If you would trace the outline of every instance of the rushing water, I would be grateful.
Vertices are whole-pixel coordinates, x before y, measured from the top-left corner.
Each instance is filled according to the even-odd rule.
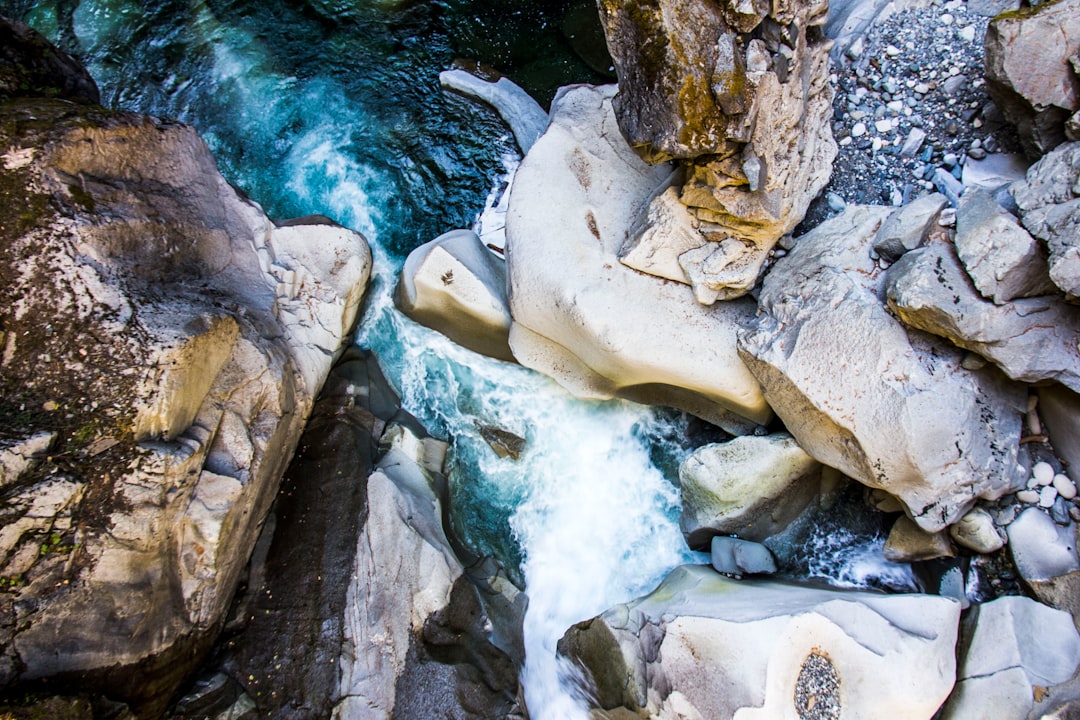
[[[527,657],[523,680],[532,717],[566,719],[585,716],[571,670],[557,660],[554,645],[568,626],[649,590],[675,565],[694,560],[678,530],[679,497],[671,476],[684,452],[680,417],[624,402],[595,403],[572,399],[551,381],[521,367],[477,356],[399,315],[390,300],[396,272],[408,250],[450,229],[471,226],[517,154],[507,130],[489,110],[440,91],[436,75],[458,56],[482,60],[507,72],[545,103],[559,84],[605,80],[569,50],[563,20],[592,12],[594,0],[259,0],[180,0],[150,4],[133,0],[0,0],[0,12],[22,18],[86,63],[109,106],[178,118],[195,126],[206,139],[226,177],[279,218],[319,213],[363,232],[374,245],[377,266],[359,342],[374,349],[406,407],[434,432],[452,439],[449,467],[455,529],[474,548],[494,555],[525,581],[530,599],[525,628]],[[498,428],[526,439],[520,460],[500,459],[482,437],[482,428]]]

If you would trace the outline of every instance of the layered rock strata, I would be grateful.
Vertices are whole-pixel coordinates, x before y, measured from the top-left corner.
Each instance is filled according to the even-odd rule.
[[[826,3],[717,3],[706,0],[597,0],[609,48],[619,77],[620,93],[613,101],[619,125],[630,144],[649,162],[680,161],[678,224],[674,247],[669,247],[669,211],[651,207],[621,252],[623,262],[643,272],[653,272],[650,264],[639,259],[659,252],[677,255],[681,270],[672,279],[693,285],[698,301],[708,304],[745,295],[754,285],[763,264],[779,238],[799,224],[810,201],[827,182],[836,148],[830,132],[831,94],[827,81],[828,42],[820,29],[828,14]],[[654,202],[671,204],[662,196]]]

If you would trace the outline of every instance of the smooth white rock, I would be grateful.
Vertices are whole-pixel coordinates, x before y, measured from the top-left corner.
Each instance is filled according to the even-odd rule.
[[[1033,466],[1032,471],[1032,475],[1039,485],[1045,486],[1051,484],[1054,478],[1055,474],[1053,467],[1044,461],[1040,461]]]
[[[1065,475],[1061,474],[1056,474],[1053,480],[1053,486],[1058,492],[1061,497],[1067,500],[1075,498],[1077,494],[1077,489],[1072,480]]]
[[[1043,510],[1036,508],[1027,508],[1007,528],[1010,551],[1019,574],[1026,580],[1049,580],[1080,569],[1080,558],[1077,553],[1073,527],[1059,527]]]
[[[483,79],[463,70],[448,70],[440,73],[439,79],[442,86],[491,105],[509,126],[521,151],[526,153],[543,133],[548,121],[548,115],[539,104],[520,87],[504,76],[493,82]]]

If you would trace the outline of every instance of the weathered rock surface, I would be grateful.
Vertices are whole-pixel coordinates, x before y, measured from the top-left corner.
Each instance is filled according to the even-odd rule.
[[[946,242],[939,242],[907,254],[888,270],[886,286],[889,307],[906,325],[947,339],[958,347],[973,351],[994,363],[1012,379],[1027,382],[1056,380],[1075,390],[1080,389],[1080,352],[1076,340],[1080,327],[1080,315],[1058,295],[1021,299],[998,305],[980,296],[955,254],[953,247]]]
[[[680,159],[686,175],[679,199],[697,221],[701,239],[688,251],[686,233],[677,233],[667,254],[683,255],[680,262],[700,301],[707,304],[744,295],[753,287],[763,264],[778,239],[797,225],[811,200],[826,183],[836,151],[828,120],[832,98],[827,81],[828,42],[819,28],[827,16],[826,3],[786,4],[770,7],[768,3],[689,0],[644,3],[633,0],[604,0],[598,3],[608,44],[619,78],[620,94],[613,100],[620,127],[631,145],[650,162]],[[653,235],[648,223],[637,232]]]
[[[455,230],[447,233],[413,250],[404,263],[395,296],[395,303],[405,314],[418,322],[441,332],[459,344],[483,354],[506,360],[513,360],[508,341],[511,320],[506,293],[506,264],[486,249],[476,234],[469,230]]]
[[[883,550],[884,558],[892,562],[907,563],[950,557],[956,554],[949,537],[949,532],[944,530],[931,533],[924,530],[906,516],[900,516],[893,525],[887,538]]]
[[[1069,681],[1080,666],[1080,637],[1069,614],[1049,607],[1025,597],[1009,596],[976,606],[965,618],[962,628],[962,652],[959,662],[956,687],[942,713],[943,720],[964,720],[981,717],[1022,720],[1049,717],[1052,711],[1069,705],[1069,697],[1063,705],[1058,686]]]
[[[1050,385],[1038,388],[1038,415],[1042,422],[1042,429],[1048,434],[1055,451],[1066,463],[1072,475],[1080,474],[1080,395],[1059,385]]]
[[[1035,159],[1064,141],[1064,126],[1069,117],[1080,109],[1080,77],[1070,61],[1080,53],[1080,0],[1058,0],[998,15],[989,24],[985,40],[985,68],[988,90],[1009,121],[1016,126],[1028,155]]]
[[[710,543],[711,566],[718,572],[739,577],[745,574],[755,575],[776,573],[777,568],[776,562],[771,552],[765,545],[744,539],[726,536],[714,536]]]
[[[0,536],[0,574],[10,582],[0,598],[0,615],[13,620],[0,626],[0,688],[48,678],[56,688],[68,683],[128,702],[139,715],[155,714],[216,635],[318,390],[355,319],[370,268],[370,251],[360,235],[313,219],[280,228],[227,184],[194,129],[173,123],[54,100],[16,100],[0,105],[1,274],[10,280],[0,290],[2,436],[33,437],[45,431],[56,435],[51,455],[8,482]]]
[[[1080,556],[1077,551],[1078,531],[1074,524],[1064,527],[1058,525],[1044,512],[1037,508],[1030,508],[1024,511],[1007,527],[1009,551],[1020,577],[1037,599],[1046,604],[1072,614],[1076,627],[1080,627]]]
[[[1047,155],[1029,169],[1026,181],[1012,186],[1013,195],[1020,210],[1023,225],[1033,235],[1046,243],[1049,253],[1050,278],[1073,302],[1080,297],[1080,141],[1063,145]]]
[[[937,225],[938,216],[948,203],[947,197],[938,193],[934,193],[917,199],[892,213],[876,233],[873,243],[873,249],[882,258],[890,262],[894,262],[907,252],[923,245],[931,232]]]
[[[439,76],[440,84],[446,88],[491,105],[509,126],[522,153],[527,153],[545,130],[548,120],[548,113],[525,91],[506,77],[499,77],[493,80],[486,79],[464,70],[456,69],[442,72]]]
[[[965,192],[957,209],[955,243],[958,257],[981,295],[1000,304],[1019,298],[1045,295],[1055,292],[1055,287],[1049,277],[1045,251],[1030,234],[1021,227],[1014,217],[1003,209],[989,193],[976,189]]]
[[[680,524],[691,548],[702,546],[714,535],[732,535],[759,542],[781,531],[813,502],[821,490],[820,464],[799,447],[793,438],[785,433],[766,436],[743,436],[724,443],[707,445],[697,449],[680,465],[679,474],[683,508]]]
[[[731,581],[700,565],[675,569],[653,594],[611,609],[570,629],[559,644],[560,652],[576,660],[593,674],[598,708],[610,709],[622,707],[654,717],[678,717],[672,710],[681,705],[681,717],[759,719],[800,716],[816,703],[830,703],[834,717],[932,718],[954,685],[954,648],[961,605],[951,599],[922,595],[886,595],[818,589],[762,580]],[[811,688],[826,677],[828,687]]]
[[[618,396],[649,403],[674,406],[741,433],[772,415],[755,381],[734,349],[737,330],[752,321],[753,301],[742,300],[707,309],[695,301],[689,288],[638,273],[617,261],[629,224],[670,175],[670,168],[648,166],[632,152],[619,132],[610,104],[615,89],[578,86],[563,90],[554,100],[550,127],[523,161],[515,177],[507,220],[507,252],[508,292],[512,317],[510,344],[515,358],[524,365],[551,376],[576,395],[598,398]]]
[[[990,513],[984,509],[976,507],[963,516],[958,522],[950,526],[949,531],[951,537],[959,545],[979,553],[988,554],[996,551],[1003,547],[1007,538],[1005,532],[998,527]]]
[[[823,224],[800,239],[789,255],[777,262],[762,285],[758,326],[740,337],[740,352],[761,383],[767,399],[796,440],[811,456],[868,486],[882,488],[903,502],[907,512],[924,530],[935,532],[960,518],[979,497],[997,498],[1022,481],[1017,463],[1021,413],[1027,402],[1023,390],[986,371],[964,370],[960,352],[926,335],[909,333],[884,309],[884,275],[869,253],[873,237],[891,211],[887,208],[859,207]]]

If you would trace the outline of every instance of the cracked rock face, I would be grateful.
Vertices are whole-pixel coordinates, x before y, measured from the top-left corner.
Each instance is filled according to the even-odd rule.
[[[361,235],[311,218],[280,228],[227,184],[194,129],[178,124],[54,100],[29,99],[0,104],[1,273],[10,280],[0,291],[0,442],[26,461],[4,478],[5,502],[0,539],[0,615],[15,620],[0,627],[0,688],[45,678],[59,684],[77,678],[81,686],[129,703],[140,715],[156,713],[216,634],[313,401],[356,315],[370,269],[370,251]],[[26,454],[42,432],[52,440]]]
[[[885,310],[885,274],[869,254],[876,234],[890,216],[890,208],[866,206],[853,208],[802,237],[791,253],[776,263],[763,284],[758,325],[740,337],[740,352],[761,383],[767,400],[801,447],[816,459],[869,486],[885,490],[903,503],[906,511],[923,529],[933,533],[958,520],[980,498],[994,499],[1016,487],[1021,480],[1017,461],[1024,390],[989,370],[971,371],[961,367],[962,353],[947,343],[918,332],[909,332]]]
[[[883,595],[806,587],[757,579],[730,580],[701,565],[677,567],[651,595],[613,608],[570,629],[559,643],[559,651],[582,664],[596,679],[596,709],[610,710],[621,707],[653,717],[691,717],[760,720],[785,717],[821,718],[891,716],[929,720],[949,694],[954,682],[954,649],[961,606],[953,600],[929,595]]]
[[[836,147],[830,131],[831,93],[826,79],[829,44],[820,29],[827,15],[827,2],[764,3],[753,0],[597,0],[609,47],[619,77],[620,91],[613,101],[620,127],[632,147],[649,162],[678,160],[684,175],[678,195],[698,239],[687,249],[684,231],[670,232],[667,219],[672,213],[659,206],[628,243],[623,262],[643,272],[653,272],[649,262],[637,263],[638,256],[677,253],[682,270],[674,279],[692,285],[699,301],[708,304],[745,295],[754,285],[769,252],[781,236],[791,231],[801,220],[810,201],[828,181]]]

